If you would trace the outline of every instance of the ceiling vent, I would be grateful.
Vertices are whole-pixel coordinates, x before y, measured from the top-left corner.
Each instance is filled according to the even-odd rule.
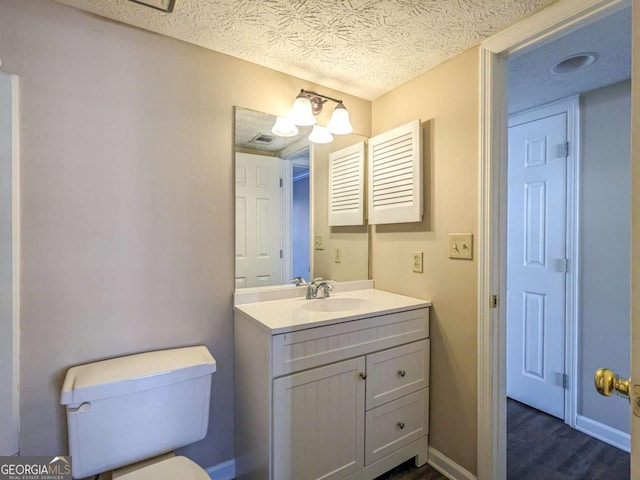
[[[272,142],[275,138],[275,136],[267,134],[259,134],[252,139],[251,139],[249,143],[268,144]]]
[[[170,13],[172,12],[174,8],[175,0],[129,0],[129,1],[150,7],[163,12]]]

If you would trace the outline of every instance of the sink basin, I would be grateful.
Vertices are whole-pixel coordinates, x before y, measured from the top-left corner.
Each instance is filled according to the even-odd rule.
[[[331,297],[313,300],[310,300],[301,307],[309,311],[320,312],[334,312],[354,310],[365,306],[366,302],[365,300],[357,298],[337,297]]]

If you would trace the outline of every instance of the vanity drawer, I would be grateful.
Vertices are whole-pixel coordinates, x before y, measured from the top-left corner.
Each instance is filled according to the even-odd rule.
[[[429,339],[420,341],[368,355],[366,360],[367,376],[366,410],[378,407],[391,401],[429,386]]]
[[[365,464],[368,465],[428,434],[429,389],[426,388],[379,407],[366,412]]]
[[[429,334],[428,307],[391,314],[377,316],[277,335],[272,337],[272,364],[274,377],[358,356],[427,338]]]

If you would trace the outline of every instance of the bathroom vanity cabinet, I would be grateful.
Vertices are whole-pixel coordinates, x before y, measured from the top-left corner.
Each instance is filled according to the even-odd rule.
[[[276,312],[275,302],[263,302],[271,305],[235,306],[235,411],[236,479],[286,480],[327,479],[372,479],[414,456],[419,466],[427,462],[429,414],[429,303],[380,291],[352,292],[349,297],[369,295],[378,299],[351,312],[287,312],[287,304],[298,310],[306,300],[284,301],[281,321],[269,322],[269,308]],[[395,296],[401,306],[388,306]]]

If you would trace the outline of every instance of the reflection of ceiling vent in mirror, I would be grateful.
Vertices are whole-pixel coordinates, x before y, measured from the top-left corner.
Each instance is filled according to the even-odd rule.
[[[272,142],[275,138],[275,136],[267,134],[259,134],[255,136],[255,137],[251,139],[249,143],[255,143],[268,144]]]
[[[586,52],[584,53],[574,54],[554,64],[550,70],[552,74],[561,74],[572,73],[582,69],[594,63],[600,56],[594,52]]]
[[[171,13],[174,8],[175,0],[129,0],[129,1],[147,6],[167,13]]]

